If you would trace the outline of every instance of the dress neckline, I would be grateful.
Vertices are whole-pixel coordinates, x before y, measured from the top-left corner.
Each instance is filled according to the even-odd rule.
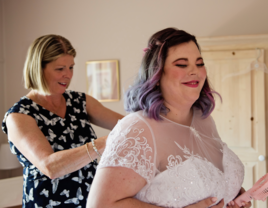
[[[200,157],[201,158],[197,157],[191,156],[187,159],[183,161],[179,164],[180,166],[181,167],[185,165],[187,163],[191,162],[191,160],[199,160],[199,161],[207,163],[209,165],[215,169],[221,176],[222,177],[224,177],[226,172],[224,165],[224,160],[226,160],[226,158],[225,157],[229,154],[225,151],[227,151],[226,146],[223,146],[222,151],[222,159],[221,164],[222,162],[222,168],[223,168],[222,170],[218,167],[214,165],[211,161],[209,161],[204,158]],[[157,168],[156,167],[156,172],[157,172],[156,176],[165,173],[163,172],[167,172],[171,169],[170,167],[166,169],[162,171],[161,171]],[[176,165],[177,166],[172,166],[174,167],[178,166]]]

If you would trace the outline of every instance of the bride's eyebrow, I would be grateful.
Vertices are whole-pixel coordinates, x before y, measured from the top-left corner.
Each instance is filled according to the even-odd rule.
[[[188,58],[179,58],[174,61],[172,62],[175,63],[177,61],[183,60],[184,61],[188,61]]]

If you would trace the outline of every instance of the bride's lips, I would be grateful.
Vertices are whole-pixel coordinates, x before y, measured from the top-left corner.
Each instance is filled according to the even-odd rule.
[[[195,88],[198,87],[199,83],[200,82],[196,80],[192,80],[192,81],[181,83],[189,87]]]

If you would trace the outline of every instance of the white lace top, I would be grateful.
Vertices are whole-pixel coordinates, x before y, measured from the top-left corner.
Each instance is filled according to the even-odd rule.
[[[211,116],[205,119],[201,119],[201,112],[198,110],[194,110],[193,120],[190,127],[173,122],[163,117],[163,121],[156,121],[145,116],[142,111],[130,114],[121,120],[111,132],[107,140],[106,148],[104,152],[98,168],[111,167],[124,167],[132,169],[148,182],[137,194],[135,198],[145,202],[164,207],[180,208],[197,202],[208,197],[217,197],[218,201],[215,204],[224,198],[225,205],[237,195],[241,187],[244,176],[244,166],[237,156],[222,142],[217,132],[215,124]]]

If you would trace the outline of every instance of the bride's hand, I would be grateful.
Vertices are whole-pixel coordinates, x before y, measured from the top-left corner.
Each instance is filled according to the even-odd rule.
[[[245,192],[245,190],[242,186],[239,193],[233,200],[234,201],[230,201],[227,205],[227,208],[239,208],[239,206],[234,202],[235,198],[236,198]],[[253,205],[252,204],[249,200],[249,202],[242,202],[242,205],[244,205],[240,208],[249,208]]]
[[[206,208],[210,206],[216,202],[217,200],[217,198],[215,197],[210,197],[208,198],[207,198],[198,202],[198,203],[193,204],[185,207],[186,208]],[[218,204],[211,207],[212,208],[222,208],[224,205],[224,199],[222,199]]]

